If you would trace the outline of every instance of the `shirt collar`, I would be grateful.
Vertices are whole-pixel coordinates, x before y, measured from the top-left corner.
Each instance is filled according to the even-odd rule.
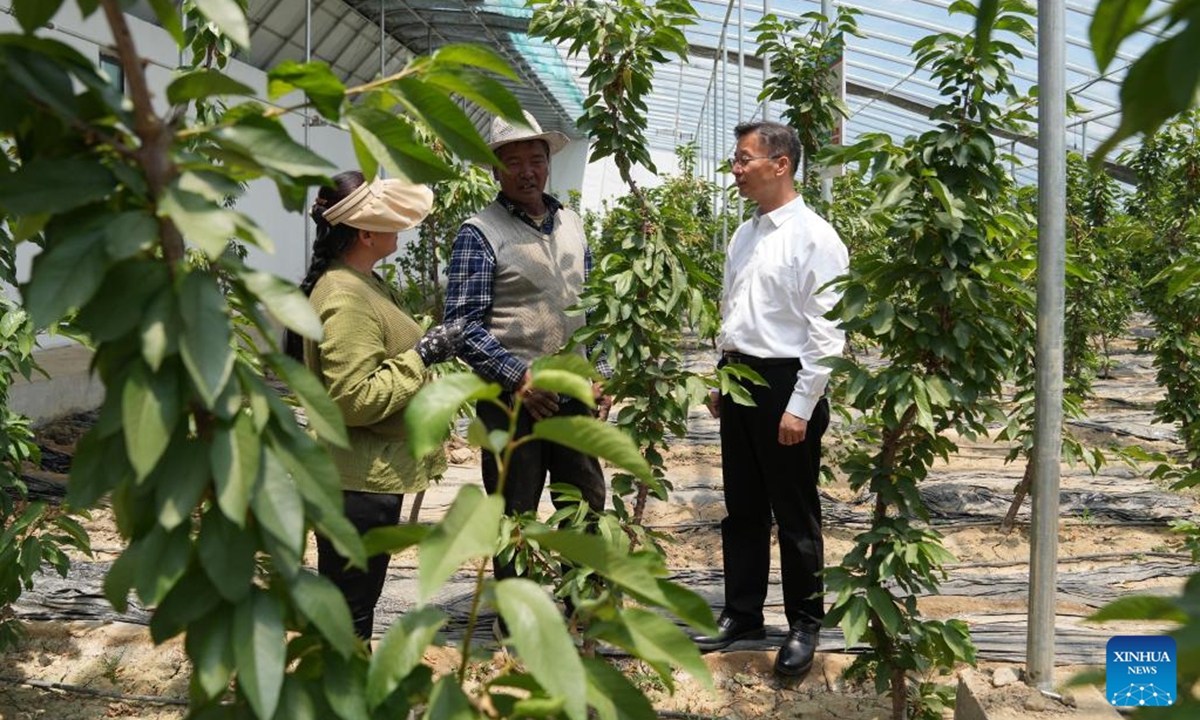
[[[755,229],[762,228],[761,222],[764,218],[773,228],[777,228],[783,225],[787,221],[799,214],[805,205],[802,197],[798,195],[795,199],[768,213],[764,214],[756,211],[755,216]]]
[[[551,195],[543,193],[543,201],[547,209],[546,215],[540,226],[524,211],[502,193],[498,193],[497,198],[498,202],[515,217],[537,230],[547,233],[553,229],[553,222],[557,213],[563,206],[561,202]]]

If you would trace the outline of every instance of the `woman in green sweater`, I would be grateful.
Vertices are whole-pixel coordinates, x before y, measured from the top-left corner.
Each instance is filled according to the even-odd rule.
[[[461,326],[436,326],[423,335],[417,323],[401,309],[398,291],[373,272],[374,265],[397,250],[397,233],[417,225],[431,210],[433,195],[427,187],[393,179],[365,182],[362,173],[350,170],[334,176],[334,186],[321,188],[310,214],[317,225],[311,265],[301,286],[322,321],[323,340],[303,342],[304,363],[318,376],[341,411],[349,432],[349,448],[329,447],[343,484],[345,514],[361,534],[372,528],[398,524],[404,494],[424,490],[432,479],[446,470],[442,452],[414,461],[406,445],[402,411],[428,378],[428,366],[452,358],[462,344]],[[338,585],[350,606],[357,635],[367,640],[372,636],[375,606],[381,594],[389,559],[386,554],[369,558],[367,571],[351,568],[326,539],[318,536],[318,571]]]

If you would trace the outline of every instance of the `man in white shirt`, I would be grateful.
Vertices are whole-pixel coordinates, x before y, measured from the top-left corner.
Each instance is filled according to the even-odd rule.
[[[848,252],[832,227],[805,205],[792,180],[801,154],[795,130],[775,122],[739,124],[732,171],[741,195],[759,205],[754,217],[739,227],[727,250],[722,301],[722,326],[718,340],[723,364],[745,363],[764,377],[768,386],[747,386],[757,405],[747,408],[714,391],[708,408],[721,422],[723,482],[727,516],[722,523],[726,603],[715,635],[695,638],[702,651],[721,649],[739,640],[764,638],[763,609],[768,583],[772,516],[778,526],[785,614],[791,627],[775,661],[776,673],[797,677],[810,670],[824,613],[823,546],[818,486],[821,438],[829,423],[829,407],[824,395],[830,373],[820,360],[841,355],[845,336],[836,323],[823,317],[841,297],[826,285],[848,271]]]

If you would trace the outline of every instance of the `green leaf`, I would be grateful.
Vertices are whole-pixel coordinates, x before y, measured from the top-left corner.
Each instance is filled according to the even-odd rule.
[[[286,659],[286,638],[281,608],[277,598],[265,591],[255,590],[251,599],[241,603],[235,608],[233,645],[238,671],[238,688],[246,697],[258,718],[269,718],[274,714],[282,688]]]
[[[67,502],[75,508],[89,508],[102,497],[123,482],[132,481],[134,473],[129,465],[122,432],[104,437],[94,426],[79,440],[70,471],[67,493]],[[105,401],[115,404],[115,400]]]
[[[0,207],[17,216],[41,214],[57,215],[105,198],[113,191],[117,184],[109,170],[95,160],[82,158],[60,158],[38,157],[22,165],[14,172],[0,174]]]
[[[112,564],[103,580],[102,588],[105,597],[117,612],[124,613],[128,610],[128,595],[133,585],[138,565],[138,552],[140,545],[131,543]]]
[[[582,659],[587,678],[587,701],[595,710],[599,720],[656,720],[658,715],[644,694],[621,673],[602,658],[591,657]]]
[[[493,79],[472,71],[463,71],[455,69],[427,73],[422,77],[425,81],[472,102],[492,114],[512,119],[520,118],[524,122],[519,101],[505,86]]]
[[[904,625],[902,617],[889,592],[878,585],[867,587],[867,602],[871,608],[882,621],[889,634],[893,637],[898,637]]]
[[[392,114],[376,108],[364,107],[355,107],[347,113],[346,121],[350,128],[357,158],[365,175],[373,177],[379,165],[383,167],[392,175],[416,183],[428,183],[454,179],[457,174],[451,167],[417,139],[411,126]]]
[[[189,528],[181,526],[169,533],[156,526],[138,542],[137,567],[134,577],[134,586],[144,605],[151,606],[159,604],[184,575],[188,568],[192,550]]]
[[[119,213],[111,216],[104,230],[106,252],[114,260],[121,260],[150,249],[157,243],[159,236],[158,222],[154,216],[144,211],[137,210]]]
[[[158,208],[160,214],[170,219],[188,241],[195,243],[211,260],[219,257],[225,250],[229,242],[237,233],[239,214],[216,205],[201,195],[187,191],[174,184],[166,189],[159,199]]]
[[[303,503],[299,493],[273,452],[267,451],[264,456],[260,484],[251,501],[255,517],[263,531],[270,535],[298,560],[303,552],[305,540]]]
[[[184,631],[189,624],[205,616],[220,603],[220,597],[201,568],[193,564],[162,601],[151,619],[150,627],[152,639],[157,643],[161,643]]]
[[[381,705],[400,685],[402,680],[421,664],[424,652],[447,619],[444,612],[435,607],[425,606],[413,611],[407,612],[389,629],[371,657],[367,680],[366,692],[368,707],[373,710]]]
[[[196,388],[208,409],[212,408],[232,373],[235,355],[231,345],[230,320],[226,313],[225,300],[213,277],[199,272],[192,272],[185,277],[179,292],[179,309],[185,331],[180,338],[181,355]]]
[[[846,610],[840,623],[843,630],[845,642],[848,649],[857,643],[866,632],[869,618],[866,602],[862,596],[854,596],[847,601]]]
[[[346,88],[325,62],[318,61],[299,63],[289,59],[269,70],[268,95],[271,100],[275,100],[297,88],[302,90],[319,113],[328,119],[335,121],[339,119],[341,107]]]
[[[186,438],[186,433],[176,432],[175,437],[165,453],[165,458],[148,481],[154,489],[158,523],[166,530],[172,530],[189,517],[200,501],[208,487],[211,474],[208,459],[208,446],[197,438]]]
[[[331,163],[292,139],[280,124],[246,120],[240,124],[220,129],[213,134],[215,139],[247,154],[264,167],[272,169],[290,177],[321,177],[335,168]]]
[[[290,357],[277,353],[264,357],[272,370],[292,389],[306,411],[309,425],[322,439],[338,447],[349,448],[349,439],[341,412],[329,396],[323,385],[306,367]]]
[[[142,356],[152,370],[158,371],[167,356],[178,352],[179,323],[176,311],[176,301],[173,288],[168,288],[159,293],[146,307],[139,326]]]
[[[406,524],[402,525],[393,525],[373,528],[363,535],[363,542],[368,558],[380,554],[396,554],[423,541],[429,534],[430,528],[420,525]]]
[[[204,516],[196,542],[199,560],[219,594],[230,603],[239,603],[250,590],[254,576],[257,545],[253,532],[239,527],[230,521],[221,513],[209,510]]]
[[[532,381],[533,387],[569,396],[580,401],[590,408],[595,408],[595,401],[591,381],[574,373],[562,370],[550,369],[535,371],[532,375]]]
[[[101,285],[93,296],[81,309],[75,320],[78,327],[86,331],[94,343],[103,343],[117,340],[136,328],[141,319],[141,311],[155,295],[170,285],[171,279],[169,267],[160,261],[147,259],[121,261],[107,271]]]
[[[654,482],[653,472],[631,438],[620,430],[595,418],[579,416],[549,418],[535,423],[532,434],[535,438],[551,441],[577,451],[603,459],[648,483]]]
[[[244,11],[236,0],[195,0],[196,8],[218,27],[232,41],[243,48],[249,49],[250,43],[250,31]],[[260,717],[268,717],[273,713],[260,713]]]
[[[106,267],[104,245],[90,232],[55,239],[46,250],[34,257],[30,281],[23,293],[25,306],[36,327],[43,328],[60,319],[71,309],[81,307],[91,299],[101,284]]]
[[[171,35],[177,46],[182,47],[186,45],[183,29],[179,14],[179,8],[176,0],[149,0],[149,4],[155,13],[160,25]],[[96,4],[99,0],[85,0],[90,3]]]
[[[422,717],[426,720],[476,720],[480,717],[459,685],[456,676],[449,674],[441,678],[435,685],[430,695],[428,705]]]
[[[526,669],[551,696],[564,699],[566,716],[575,720],[586,720],[587,714],[585,696],[579,689],[586,687],[584,669],[560,613],[543,588],[534,582],[521,578],[509,578],[496,583],[494,589],[496,605],[507,626],[513,644],[516,648]]]
[[[152,472],[169,444],[182,408],[176,373],[167,368],[159,373],[151,373],[146,366],[138,363],[128,375],[122,390],[121,408],[126,448],[130,462],[136,473],[136,479],[140,481]]]
[[[324,658],[324,666],[321,681],[322,688],[325,696],[336,716],[342,720],[372,720],[365,702],[362,679],[365,671],[365,661],[356,655],[346,661],[342,661],[338,656],[327,653]]]
[[[217,502],[224,515],[240,528],[245,526],[247,510],[257,485],[262,462],[263,447],[260,438],[254,429],[252,419],[243,411],[238,416],[232,427],[218,427],[213,433],[211,446],[210,459],[217,490]]]
[[[345,659],[352,657],[358,646],[358,640],[354,630],[351,613],[341,592],[329,579],[309,572],[299,572],[289,587],[291,597],[299,613],[313,623],[336,652]]]
[[[1142,16],[1151,0],[1101,0],[1094,9],[1092,23],[1089,30],[1089,36],[1098,69],[1103,72],[1115,56],[1122,41],[1137,28]]]
[[[444,376],[423,387],[410,402],[404,416],[412,457],[420,459],[441,448],[443,443],[449,435],[452,421],[459,408],[471,401],[496,399],[500,394],[501,388],[498,384],[486,382],[473,373],[458,373]]]
[[[1188,615],[1175,598],[1159,596],[1145,596],[1139,595],[1124,597],[1110,603],[1086,619],[1090,622],[1105,622],[1115,620],[1161,620],[1182,623],[1188,622]]]
[[[167,86],[167,96],[169,104],[176,105],[213,96],[234,95],[254,95],[254,89],[215,69],[209,68],[182,73]]]
[[[409,113],[425,122],[454,153],[465,159],[487,165],[495,165],[498,161],[463,110],[442,91],[414,77],[406,77],[398,80],[393,85],[401,103]]]
[[[713,690],[711,675],[695,644],[678,626],[656,613],[638,608],[626,608],[620,615],[619,621],[605,627],[599,636],[626,649],[655,668],[665,685],[673,692],[674,686],[672,670],[677,667],[687,672],[708,689]]]
[[[192,663],[194,679],[207,698],[213,698],[227,690],[229,680],[234,669],[234,657],[232,645],[232,615],[226,607],[221,607],[196,623],[186,637],[185,644],[188,656]]]
[[[449,577],[467,560],[491,556],[494,551],[504,504],[503,498],[497,495],[485,496],[480,487],[466,486],[461,489],[444,518],[420,544],[419,559],[418,603],[425,604]]]
[[[602,376],[587,358],[577,353],[564,353],[556,355],[543,357],[535,359],[531,365],[531,369],[534,374],[543,370],[554,370],[565,371],[592,380],[601,380]]]
[[[464,65],[476,67],[498,74],[514,81],[520,81],[519,77],[504,59],[499,55],[485,46],[477,44],[449,44],[441,47],[433,54],[432,59],[435,69],[438,65],[445,64]],[[523,115],[519,111],[514,115],[507,118],[524,123]]]
[[[12,4],[12,11],[25,32],[30,33],[39,28],[46,25],[57,12],[62,4],[63,0],[15,0]]]

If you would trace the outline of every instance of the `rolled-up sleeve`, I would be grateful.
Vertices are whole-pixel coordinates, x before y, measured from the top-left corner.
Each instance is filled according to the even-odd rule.
[[[322,376],[329,394],[341,411],[347,426],[358,427],[374,425],[400,412],[423,385],[426,368],[416,350],[409,350],[392,357],[386,353],[380,325],[366,302],[350,293],[335,293],[325,298],[318,310],[325,333],[319,345]]]
[[[486,329],[485,322],[494,301],[495,256],[486,239],[476,227],[464,224],[455,239],[447,269],[448,281],[444,321],[448,323],[457,320],[465,321],[464,344],[458,356],[484,379],[500,383],[506,390],[515,391],[523,381],[527,365],[510,352]]]

